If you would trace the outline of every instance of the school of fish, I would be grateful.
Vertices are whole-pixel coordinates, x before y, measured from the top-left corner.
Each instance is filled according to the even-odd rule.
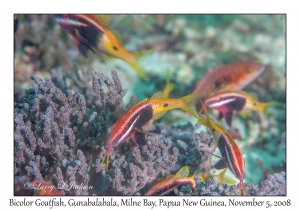
[[[137,145],[146,145],[147,126],[153,123],[170,111],[176,109],[180,109],[190,114],[201,124],[209,128],[213,136],[215,145],[220,152],[221,156],[219,161],[213,164],[213,168],[219,170],[224,169],[217,175],[208,175],[201,169],[196,170],[193,175],[189,176],[190,171],[188,166],[182,167],[174,176],[157,183],[146,192],[145,195],[166,195],[177,187],[188,185],[192,187],[193,193],[197,194],[196,183],[195,177],[197,177],[204,182],[211,178],[216,177],[219,183],[235,184],[235,180],[225,175],[227,168],[240,181],[239,186],[241,195],[246,195],[244,183],[245,172],[244,174],[245,161],[242,153],[235,141],[224,128],[220,120],[224,117],[226,123],[231,126],[234,112],[243,113],[251,110],[261,112],[267,115],[267,108],[281,104],[274,102],[270,102],[264,103],[257,100],[249,94],[241,90],[244,88],[258,77],[264,70],[266,66],[249,61],[234,63],[219,66],[208,72],[199,82],[194,89],[192,93],[180,98],[172,98],[169,96],[175,85],[170,82],[170,69],[167,70],[166,85],[164,89],[156,93],[150,98],[146,98],[139,102],[122,115],[112,127],[106,146],[106,153],[102,160],[102,164],[106,164],[106,171],[109,171],[109,157],[114,147],[130,139]],[[128,63],[137,73],[143,79],[148,79],[148,75],[144,69],[139,63],[139,59],[152,52],[152,49],[139,53],[134,53],[125,49],[121,43],[120,35],[116,31],[107,28],[110,21],[107,15],[60,14],[56,14],[52,16],[67,32],[73,36],[78,50],[83,56],[87,57],[89,51],[93,52],[100,51],[105,58],[109,61],[112,57],[120,59]],[[207,109],[208,108],[219,110],[218,122],[212,120]],[[47,195],[47,191],[46,190],[36,191],[36,195]],[[56,188],[51,194],[49,191],[48,195],[62,195]],[[204,110],[204,116],[200,115]]]

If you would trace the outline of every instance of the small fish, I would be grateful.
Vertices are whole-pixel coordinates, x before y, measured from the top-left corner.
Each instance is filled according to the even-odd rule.
[[[173,177],[160,182],[155,185],[149,190],[146,192],[145,196],[161,195],[165,195],[169,193],[169,192],[173,190],[177,187],[186,185],[190,184],[194,193],[197,193],[196,186],[196,182],[194,179],[194,175],[188,177],[189,173],[189,167],[187,166],[185,166],[181,168]]]
[[[147,98],[141,101],[130,109],[113,125],[112,130],[109,137],[107,145],[107,150],[102,162],[103,162],[106,157],[106,171],[108,167],[108,162],[111,149],[120,143],[130,138],[138,145],[145,145],[146,141],[145,137],[145,133],[142,128],[151,120],[157,120],[161,118],[166,112],[175,109],[181,109],[191,114],[196,118],[198,118],[198,115],[193,107],[196,101],[196,97],[194,94],[190,95],[180,98],[167,98],[164,94],[160,91],[155,94],[149,99]]]
[[[235,184],[236,182],[236,181],[228,176],[225,175],[225,174],[227,170],[227,168],[220,173],[216,175],[213,175],[205,176],[204,171],[200,170],[198,172],[198,170],[193,174],[196,176],[204,182],[205,182],[209,179],[215,177],[217,178],[218,182],[218,183],[231,184]]]
[[[209,127],[214,137],[215,145],[219,148],[222,158],[216,163],[214,167],[218,170],[224,169],[225,168],[229,168],[236,178],[240,180],[240,185],[241,195],[246,195],[243,182],[244,178],[244,165],[245,163],[240,150],[236,143],[229,134],[222,126],[222,125],[211,120],[211,119],[205,107],[206,106],[202,104],[202,101],[200,101],[205,112],[206,116],[201,118],[198,118],[198,122],[203,125]]]
[[[32,182],[34,190],[34,194],[37,196],[64,196],[60,191],[56,189],[52,183],[50,182],[41,181],[37,179],[36,179]]]
[[[235,142],[228,133],[221,134],[218,140],[218,147],[223,158],[218,161],[214,166],[216,169],[220,170],[225,168],[229,168],[229,170],[233,173],[236,178],[240,180],[240,187],[241,195],[246,195],[246,191],[245,190],[243,181],[244,179],[244,170],[245,162],[242,156],[242,154],[239,148]]]
[[[128,63],[131,67],[135,69],[141,78],[145,79],[149,78],[143,69],[138,63],[139,59],[153,51],[151,50],[139,53],[132,53],[125,49],[121,43],[121,39],[119,33],[113,30],[109,30],[107,27],[110,21],[107,15],[95,15],[73,14],[55,14],[54,17],[57,22],[69,33],[74,37],[78,49],[80,53],[86,57],[89,50],[95,53],[94,49],[101,51],[103,55],[106,59],[117,58],[122,60]]]
[[[201,92],[203,94],[202,98],[206,98],[212,94],[220,90],[225,89],[242,89],[250,83],[256,78],[264,71],[265,67],[263,65],[249,61],[239,63],[223,65],[217,67],[205,75],[198,84],[194,90],[193,93]]]
[[[265,115],[267,115],[267,108],[274,106],[280,105],[280,103],[275,102],[263,103],[256,100],[248,94],[246,92],[238,90],[227,90],[219,92],[218,92],[207,99],[205,101],[205,106],[215,109],[220,110],[218,118],[219,120],[224,116],[227,124],[230,126],[231,124],[233,111],[242,112],[246,112],[250,110],[260,111],[261,112]]]
[[[201,118],[198,118],[198,122],[208,127],[211,131],[214,137],[215,143],[219,149],[222,157],[214,166],[218,171],[222,169],[227,168],[233,173],[236,178],[240,180],[240,187],[241,195],[246,195],[246,191],[245,191],[243,182],[244,178],[244,166],[245,162],[242,156],[242,153],[236,143],[229,134],[222,126],[221,124],[212,121],[205,107],[201,101],[200,101],[206,116]]]

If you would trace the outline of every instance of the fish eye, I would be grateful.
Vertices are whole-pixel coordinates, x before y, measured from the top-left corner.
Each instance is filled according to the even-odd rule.
[[[63,17],[65,20],[69,20],[70,17],[68,16],[70,15],[64,14]]]
[[[115,46],[113,46],[113,49],[116,51],[120,50]]]
[[[219,103],[222,99],[222,98],[221,96],[218,100]]]

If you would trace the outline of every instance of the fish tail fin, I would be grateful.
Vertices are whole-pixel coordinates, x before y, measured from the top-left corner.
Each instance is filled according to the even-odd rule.
[[[262,108],[262,112],[266,117],[267,115],[267,109],[270,107],[283,105],[281,103],[277,102],[270,102],[268,103],[263,104]]]
[[[143,52],[135,53],[134,60],[127,63],[131,64],[129,65],[136,70],[138,74],[142,79],[146,80],[148,79],[148,75],[147,74],[140,64],[140,59],[144,58],[145,57],[154,51],[152,50],[154,49],[151,49]]]
[[[197,97],[195,94],[191,94],[182,98],[184,101],[184,106],[181,108],[186,111],[192,115],[193,115],[198,121],[199,117],[196,111],[195,106],[195,105],[197,101]]]
[[[91,46],[82,42],[81,42],[77,39],[75,37],[75,43],[79,52],[85,57],[86,57],[87,59],[89,50],[93,52],[95,55],[95,52]]]
[[[140,65],[141,64],[135,63],[129,63],[132,68],[135,69],[139,76],[140,77],[145,80],[148,80],[148,75],[145,71]]]
[[[110,148],[107,148],[106,154],[104,156],[102,160],[101,164],[103,164],[106,158],[106,171],[108,171],[108,165],[110,153]]]

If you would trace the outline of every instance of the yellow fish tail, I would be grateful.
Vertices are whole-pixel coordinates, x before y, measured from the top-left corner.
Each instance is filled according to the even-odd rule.
[[[195,105],[197,101],[197,98],[195,94],[191,94],[191,95],[186,96],[182,98],[184,102],[184,104],[182,108],[184,110],[192,115],[193,115],[198,121],[199,117],[195,109]]]
[[[141,66],[137,63],[129,63],[132,68],[135,69],[138,74],[142,79],[146,80],[148,79],[148,75]]]
[[[278,106],[282,104],[278,102],[268,102],[270,103],[265,103],[262,105],[262,109],[261,111],[266,117],[267,115],[267,110],[269,107]]]
[[[153,49],[149,50],[142,52],[133,54],[136,56],[134,56],[134,60],[128,62],[132,68],[136,70],[138,74],[142,79],[146,80],[148,79],[148,75],[147,74],[140,64],[139,63],[140,59],[141,59],[148,55],[152,52],[153,52]]]

